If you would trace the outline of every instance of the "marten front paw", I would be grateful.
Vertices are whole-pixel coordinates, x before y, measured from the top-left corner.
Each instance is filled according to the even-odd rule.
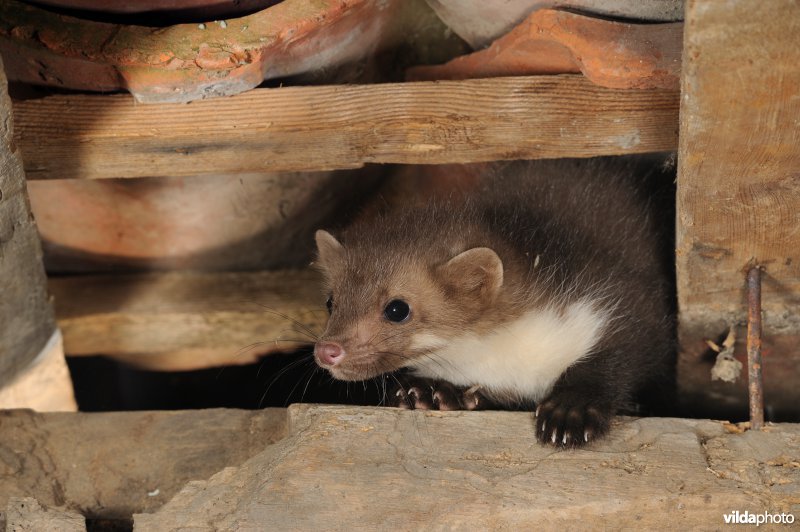
[[[554,393],[539,404],[536,411],[536,437],[540,442],[561,447],[579,447],[602,436],[607,432],[614,412],[612,406],[587,399],[579,394],[562,392]]]
[[[422,379],[414,379],[398,389],[394,394],[393,406],[407,409],[428,410],[474,410],[487,408],[490,404],[481,393],[478,386],[467,388],[460,388],[444,381],[433,381]]]

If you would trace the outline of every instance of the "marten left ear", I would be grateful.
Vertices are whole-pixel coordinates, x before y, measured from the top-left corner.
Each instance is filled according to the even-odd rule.
[[[330,271],[336,268],[344,259],[344,248],[340,242],[332,235],[328,232],[323,230],[318,230],[315,235],[315,239],[317,246],[318,253],[316,266],[320,269]]]
[[[484,297],[492,298],[497,294],[503,283],[504,270],[501,259],[491,248],[480,247],[467,250],[454,257],[438,268],[440,273],[448,283],[463,291],[476,293]]]

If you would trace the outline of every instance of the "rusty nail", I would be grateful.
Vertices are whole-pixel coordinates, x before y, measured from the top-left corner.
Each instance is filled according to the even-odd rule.
[[[748,382],[750,418],[751,428],[755,430],[761,429],[764,421],[763,388],[761,361],[762,333],[761,298],[761,268],[756,264],[747,272],[747,295],[748,307],[747,330]]]

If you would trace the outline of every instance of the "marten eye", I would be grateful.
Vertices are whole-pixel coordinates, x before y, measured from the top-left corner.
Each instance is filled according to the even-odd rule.
[[[327,300],[326,303],[326,307],[328,311],[329,315],[332,314],[333,304],[333,297],[334,296],[330,295]]]
[[[384,315],[386,319],[392,322],[399,323],[407,320],[410,314],[410,307],[406,302],[398,299],[394,299],[388,303],[384,310]]]

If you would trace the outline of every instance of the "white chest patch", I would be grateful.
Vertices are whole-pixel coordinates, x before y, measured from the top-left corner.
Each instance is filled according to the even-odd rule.
[[[548,393],[556,381],[568,367],[592,352],[610,319],[610,312],[597,308],[589,301],[581,301],[570,305],[563,311],[547,308],[529,312],[518,319],[486,335],[469,334],[449,340],[428,334],[420,334],[413,339],[412,347],[430,349],[431,355],[417,360],[412,366],[420,376],[444,380],[462,386],[480,385],[490,389],[517,394],[522,398],[540,400]]]

